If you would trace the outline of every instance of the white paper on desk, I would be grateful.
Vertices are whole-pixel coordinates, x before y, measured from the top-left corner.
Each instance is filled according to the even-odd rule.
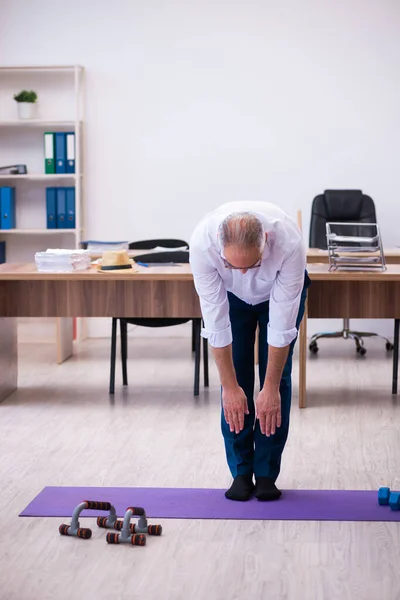
[[[334,233],[332,233],[327,236],[328,241],[336,243],[340,242],[343,243],[357,243],[372,244],[379,240],[379,236],[370,237],[344,236],[340,236]]]
[[[335,258],[335,263],[347,263],[360,264],[379,263],[380,259],[379,257],[350,257],[338,256],[336,257]]]
[[[84,250],[58,249],[49,249],[45,252],[37,252],[35,255],[35,261],[38,272],[69,272],[85,270],[90,268],[90,254]]]
[[[184,246],[175,248],[171,248],[159,246],[155,248],[154,247],[153,252],[169,251],[167,252],[180,251],[184,251],[188,250],[188,246]]]
[[[372,247],[367,246],[369,247],[362,246],[358,247],[350,246],[330,246],[330,250],[334,252],[335,254],[338,253],[360,253],[371,254],[378,253],[380,248]]]
[[[47,249],[45,253],[49,253],[61,255],[67,255],[76,254],[87,255],[89,254],[88,250],[78,249]]]

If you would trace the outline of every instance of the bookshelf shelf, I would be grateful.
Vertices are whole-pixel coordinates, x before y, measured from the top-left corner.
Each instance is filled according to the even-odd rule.
[[[46,229],[48,228],[40,229],[24,229],[0,229],[0,237],[4,235],[50,235],[63,234],[67,233],[76,235],[79,231],[76,229]]]
[[[71,179],[75,180],[80,177],[82,177],[82,174],[71,174],[65,173],[67,174],[36,174],[16,175],[0,174],[0,181],[5,180],[9,182],[11,181],[16,183],[20,180],[45,181],[55,181],[60,180]]]
[[[20,66],[0,66],[0,73],[10,73],[33,72],[42,73],[57,72],[62,73],[79,71],[83,71],[83,67],[79,65],[63,65],[59,66],[55,65],[43,66]]]
[[[66,128],[75,129],[77,122],[75,121],[71,121],[67,120],[63,121],[54,120],[34,119],[23,119],[19,120],[0,121],[0,128],[9,128],[13,127],[22,128]],[[78,126],[82,125],[82,121],[78,121]]]

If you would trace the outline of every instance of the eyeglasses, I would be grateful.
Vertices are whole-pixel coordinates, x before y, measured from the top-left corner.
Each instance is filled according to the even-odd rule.
[[[246,267],[236,267],[232,265],[223,257],[222,258],[225,268],[233,270],[248,270],[258,268],[261,266],[262,262],[262,256],[261,256],[256,263],[255,262],[252,266]]]

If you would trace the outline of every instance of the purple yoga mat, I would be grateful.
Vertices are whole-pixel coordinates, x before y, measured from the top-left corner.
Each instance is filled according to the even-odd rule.
[[[281,500],[269,503],[260,502],[255,499],[245,502],[228,501],[224,496],[224,491],[219,489],[173,488],[65,487],[45,487],[20,515],[28,517],[70,517],[76,505],[85,500],[108,501],[115,506],[118,516],[122,517],[129,506],[142,506],[149,518],[198,519],[282,520],[345,521],[400,521],[400,511],[392,511],[389,506],[379,506],[377,500],[377,491],[364,491],[284,490]],[[98,511],[88,510],[82,512],[82,516],[95,517],[106,514]]]

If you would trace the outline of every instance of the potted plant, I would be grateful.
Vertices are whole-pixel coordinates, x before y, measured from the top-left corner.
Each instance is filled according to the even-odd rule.
[[[31,119],[35,117],[35,113],[37,96],[36,92],[32,91],[23,90],[18,94],[14,95],[14,99],[17,103],[18,109],[18,115],[20,119]]]

